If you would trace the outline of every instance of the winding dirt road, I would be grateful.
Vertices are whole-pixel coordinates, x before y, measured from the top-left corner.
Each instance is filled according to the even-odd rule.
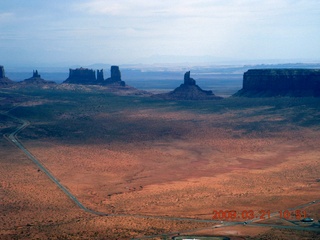
[[[49,170],[45,168],[43,164],[24,147],[17,137],[16,135],[31,124],[27,121],[13,116],[7,112],[5,113],[2,112],[1,114],[9,117],[21,123],[22,125],[16,128],[13,132],[8,135],[4,135],[5,138],[12,143],[27,155],[30,160],[42,171],[81,209],[89,213],[100,216],[118,216],[127,217],[148,218],[163,219],[165,220],[178,221],[209,222],[215,224],[220,223],[212,228],[217,228],[230,226],[244,224],[244,222],[230,222],[226,221],[222,222],[215,220],[200,219],[188,218],[170,217],[158,216],[152,216],[125,214],[111,214],[100,212],[95,211],[90,209],[86,207],[65,187],[51,174]],[[262,224],[257,222],[262,219],[255,218],[246,222],[246,226],[272,227],[273,228],[288,229],[320,232],[320,226],[316,227],[287,226],[268,224]],[[290,210],[295,210],[303,208],[310,205],[319,203],[320,199],[308,203],[291,208]],[[164,236],[171,236],[178,233],[164,233],[164,234],[152,236],[147,236],[138,239],[144,239],[153,237]],[[271,217],[275,216],[279,213],[271,213]],[[185,232],[178,232],[181,234],[185,234],[191,231],[187,231]],[[199,230],[213,229],[211,228],[206,228],[202,229],[194,229]]]

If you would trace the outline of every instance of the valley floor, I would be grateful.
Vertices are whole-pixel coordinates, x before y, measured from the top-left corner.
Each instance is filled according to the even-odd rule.
[[[160,235],[156,239],[161,239],[161,234],[171,236],[180,233],[228,236],[232,239],[315,239],[320,236],[318,231],[303,231],[298,227],[308,227],[312,225],[300,221],[299,216],[291,215],[286,219],[280,217],[281,212],[312,201],[316,202],[300,209],[306,216],[320,220],[320,156],[319,99],[266,98],[260,99],[230,98],[216,101],[182,102],[157,100],[144,97],[116,96],[109,94],[54,91],[8,91],[1,91],[1,113],[8,112],[18,118],[27,120],[32,124],[18,134],[18,140],[71,192],[88,208],[106,213],[112,216],[98,216],[82,211],[17,148],[3,137],[0,142],[0,194],[1,198],[0,213],[0,239],[34,239],[38,238],[67,239],[126,239]],[[258,219],[264,212],[279,213],[269,219],[267,215],[259,223],[270,224],[270,228],[253,225],[219,226],[223,222],[246,222],[244,211],[252,211]],[[12,132],[20,123],[2,113],[0,129],[3,135]],[[211,220],[215,211],[237,211],[236,219],[219,218],[215,221],[193,221],[184,218]],[[273,229],[272,225],[297,227],[297,229]]]

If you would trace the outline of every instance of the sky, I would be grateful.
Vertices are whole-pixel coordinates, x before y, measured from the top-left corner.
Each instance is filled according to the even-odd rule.
[[[153,63],[196,62],[220,63],[230,61],[241,61],[254,60],[261,63],[268,60],[289,62],[304,61],[320,61],[320,0],[314,0],[56,0],[52,1],[38,0],[0,0],[0,65],[8,66],[87,65],[96,63],[115,64]]]

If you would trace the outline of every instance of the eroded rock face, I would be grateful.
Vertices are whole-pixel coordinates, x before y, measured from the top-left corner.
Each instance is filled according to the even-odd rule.
[[[117,86],[125,86],[125,82],[121,80],[121,73],[118,66],[111,66],[111,77],[104,80],[104,76],[103,69],[99,70],[97,70],[97,75],[95,70],[85,68],[69,69],[69,77],[62,83],[72,84],[93,85],[112,85],[110,84]]]
[[[117,84],[121,86],[125,86],[125,82],[121,80],[121,73],[119,67],[120,66],[111,66],[110,73],[111,71],[111,77],[105,80],[103,84],[104,85],[113,84]]]
[[[191,85],[189,86],[196,85],[196,81],[192,78],[190,76],[190,71],[189,71],[185,73],[184,78],[184,84],[187,85]]]
[[[97,81],[99,82],[103,82],[104,80],[104,76],[103,69],[99,70],[97,70]]]
[[[97,80],[96,78],[95,71],[91,69],[80,67],[82,68],[73,69],[69,69],[69,77],[62,83],[76,84],[93,85],[97,84]]]
[[[20,85],[26,85],[33,86],[31,85],[35,86],[40,85],[53,84],[57,84],[53,81],[49,81],[42,79],[40,75],[37,70],[33,70],[33,74],[32,77],[29,78],[24,80],[24,81],[19,82]]]
[[[16,83],[5,76],[5,71],[3,66],[0,66],[0,87],[9,87],[15,84]]]
[[[37,70],[35,72],[33,69],[33,78],[41,78],[41,77]]]
[[[3,78],[5,78],[5,74],[4,67],[2,66],[0,66],[0,79]]]
[[[202,90],[197,84],[196,86],[196,81],[192,78],[190,76],[190,71],[189,71],[185,73],[184,78],[184,83],[174,90],[168,93],[160,94],[155,95],[155,97],[159,98],[177,100],[205,100],[222,99],[222,97],[215,96],[212,91],[208,91]]]
[[[111,66],[111,79],[113,79],[115,81],[121,81],[121,73],[118,66]]]
[[[253,97],[266,96],[264,97],[273,96],[292,96],[296,97],[311,96],[319,96],[320,92],[320,69],[252,69],[244,73],[243,80],[243,88],[233,96],[242,96]]]

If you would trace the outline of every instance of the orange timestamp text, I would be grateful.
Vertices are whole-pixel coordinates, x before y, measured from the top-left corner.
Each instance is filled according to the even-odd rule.
[[[305,210],[280,210],[277,212],[273,213],[272,214],[270,210],[258,210],[260,211],[248,210],[239,211],[233,210],[213,210],[213,214],[212,219],[215,220],[246,220],[259,219],[263,220],[266,219],[270,219],[271,215],[273,216],[277,216],[281,218],[289,219],[294,220],[301,220],[302,218],[306,218],[307,215]]]

